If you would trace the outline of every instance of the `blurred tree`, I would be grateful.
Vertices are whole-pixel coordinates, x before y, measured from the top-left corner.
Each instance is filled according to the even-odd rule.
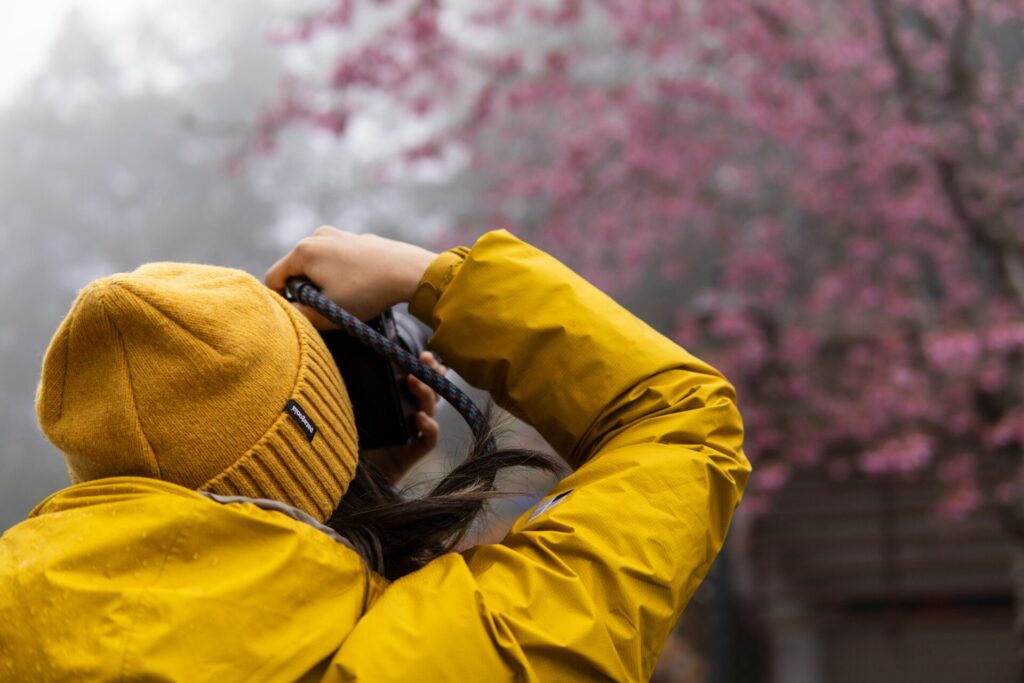
[[[471,177],[484,190],[462,218],[487,225],[513,225],[559,254],[658,326],[717,363],[738,385],[757,471],[745,509],[760,510],[796,467],[820,467],[840,478],[857,472],[888,477],[938,476],[949,488],[938,513],[963,516],[987,501],[1002,506],[1013,528],[1024,529],[1020,476],[985,490],[978,475],[979,465],[1000,458],[1019,467],[1024,435],[1022,376],[1024,281],[1024,6],[1017,0],[860,0],[855,2],[626,0],[502,0],[442,3],[437,0],[333,0],[298,20],[284,39],[322,51],[326,36],[334,39],[328,68],[287,81],[280,102],[262,119],[257,138],[268,141],[295,121],[343,136],[365,118],[418,121],[415,132],[395,142],[385,168],[394,176],[428,167]]]
[[[135,267],[148,260],[180,260],[219,263],[261,273],[282,249],[272,235],[276,204],[245,177],[229,178],[223,171],[224,160],[242,141],[251,112],[275,92],[265,84],[268,74],[275,80],[281,55],[266,44],[249,2],[219,3],[216,10],[204,2],[180,3],[144,17],[115,41],[82,10],[65,19],[44,69],[0,113],[0,282],[5,295],[0,303],[0,392],[0,433],[5,434],[0,460],[0,530],[21,520],[44,497],[69,483],[62,459],[38,432],[33,407],[33,396],[47,342],[66,313],[77,289],[92,278]],[[227,136],[185,125],[200,114],[205,120],[238,122]],[[183,49],[175,15],[193,12],[187,50]]]
[[[257,144],[269,145],[282,128],[298,121],[342,135],[364,116],[419,120],[417,132],[394,144],[387,168],[394,174],[465,157],[469,174],[483,179],[486,201],[468,210],[489,224],[514,224],[556,250],[604,287],[627,298],[644,291],[643,313],[661,327],[716,358],[740,386],[761,490],[780,487],[792,466],[821,465],[833,472],[908,473],[937,466],[950,485],[945,512],[968,512],[982,499],[972,475],[976,459],[997,451],[1016,453],[1024,440],[1024,412],[1019,391],[1024,299],[1024,123],[1024,72],[1020,67],[1024,6],[1005,0],[877,0],[849,3],[720,1],[715,3],[542,0],[444,3],[428,0],[331,0],[326,10],[303,17],[286,39],[314,44],[323,33],[343,34],[326,77],[287,80],[280,103],[262,119]]]

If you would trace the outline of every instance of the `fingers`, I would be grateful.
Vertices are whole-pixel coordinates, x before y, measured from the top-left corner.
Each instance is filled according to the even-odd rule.
[[[290,251],[267,270],[264,279],[266,286],[279,292],[284,290],[286,279],[295,276],[306,276],[315,281],[310,272],[316,265],[324,266],[315,262],[322,261],[330,254],[332,245],[343,244],[347,247],[353,244],[352,240],[357,239],[357,235],[329,226],[320,226],[313,232],[312,236],[301,239]],[[326,283],[316,283],[321,287]]]
[[[335,235],[344,234],[344,231],[338,229],[332,226],[322,225],[315,230],[313,234],[315,236],[330,236]]]
[[[440,428],[438,422],[423,411],[419,411],[416,416],[416,423],[420,433],[418,441],[418,447],[422,449],[423,455],[436,447],[439,440]]]
[[[319,288],[323,295],[362,320],[371,319],[393,305],[411,298],[425,271],[438,254],[411,244],[369,235],[361,235],[322,225],[312,235],[299,241],[287,254],[268,269],[265,275],[265,285],[279,293],[283,292],[288,277],[305,276]],[[318,319],[306,313],[316,324]]]
[[[283,292],[285,283],[288,277],[297,274],[296,269],[297,265],[292,251],[287,254],[271,266],[266,272],[264,277],[264,281],[268,288],[272,289],[278,292]]]
[[[278,261],[266,272],[264,280],[267,287],[283,294],[286,282],[290,278],[296,276],[308,276],[307,271],[311,257],[311,253],[322,246],[317,241],[324,238],[313,236],[300,241],[291,251]],[[292,303],[318,329],[328,329],[336,326],[311,308],[297,302]]]
[[[443,376],[447,374],[448,368],[439,362],[432,352],[428,351],[424,351],[419,356],[420,360],[437,372]]]
[[[411,392],[417,403],[419,410],[425,413],[429,416],[433,416],[436,412],[437,396],[433,389],[420,380],[411,375],[408,378],[408,385]]]
[[[436,447],[439,439],[440,430],[439,423],[432,417],[436,414],[437,404],[439,398],[432,388],[411,374],[408,379],[410,389],[420,408],[416,415],[416,424],[420,433],[415,447],[418,455],[422,455]],[[420,354],[420,360],[443,376],[447,373],[447,368],[439,363],[435,356],[429,350]]]
[[[408,385],[413,396],[417,401],[419,408],[430,416],[434,416],[439,397],[435,391],[425,383],[409,374],[408,379]],[[435,356],[430,351],[424,351],[419,357],[422,362],[443,376],[447,373],[447,368],[439,363]]]
[[[313,236],[305,238],[296,244],[292,250],[268,269],[264,277],[266,286],[280,293],[284,292],[287,280],[292,277],[303,276],[315,281],[310,272],[313,268],[315,259],[329,246],[329,239],[332,234],[345,234],[338,230],[327,226],[322,226],[315,231]],[[312,309],[302,304],[293,301],[293,305],[319,329],[328,329],[336,326]]]
[[[313,252],[322,246],[319,242],[324,238],[321,236],[315,236],[302,239],[297,245],[267,270],[264,279],[265,283],[269,288],[283,293],[288,277],[307,275],[306,271]]]
[[[447,368],[440,363],[431,351],[424,351],[419,356],[420,360],[442,374],[446,374]]]

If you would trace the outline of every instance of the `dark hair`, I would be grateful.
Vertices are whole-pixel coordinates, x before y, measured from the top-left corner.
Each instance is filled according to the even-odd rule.
[[[487,442],[494,429],[492,419],[491,433],[475,440],[466,458],[439,481],[426,495],[415,497],[393,487],[380,471],[362,458],[350,485],[327,524],[349,540],[370,569],[392,580],[414,571],[440,555],[453,551],[465,537],[487,501],[508,494],[495,489],[495,480],[498,473],[510,467],[527,467],[558,474],[566,469],[561,461],[543,452],[518,448],[501,448],[487,452]]]

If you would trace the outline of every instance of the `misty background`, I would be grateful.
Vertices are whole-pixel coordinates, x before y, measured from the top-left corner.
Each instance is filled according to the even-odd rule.
[[[0,530],[21,521],[44,497],[69,484],[62,455],[45,440],[35,422],[34,395],[46,346],[80,288],[95,277],[132,269],[150,260],[200,262],[241,268],[258,277],[296,241],[323,223],[428,242],[450,225],[458,208],[458,169],[435,168],[414,178],[395,177],[382,184],[374,166],[388,142],[404,134],[395,124],[364,120],[344,142],[325,132],[282,135],[271,155],[253,154],[249,138],[255,117],[275,100],[283,67],[301,71],[303,56],[268,39],[268,35],[302,11],[302,3],[262,0],[143,2],[48,3],[37,9],[3,10],[7,23],[0,60],[0,204],[0,374]]]

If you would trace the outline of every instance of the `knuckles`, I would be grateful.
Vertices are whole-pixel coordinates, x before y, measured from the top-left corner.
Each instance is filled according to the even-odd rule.
[[[317,243],[311,238],[304,238],[298,242],[293,249],[294,254],[301,260],[303,260],[313,255],[317,250]]]
[[[336,228],[328,225],[322,225],[314,229],[313,236],[320,237],[329,236],[339,232]]]

